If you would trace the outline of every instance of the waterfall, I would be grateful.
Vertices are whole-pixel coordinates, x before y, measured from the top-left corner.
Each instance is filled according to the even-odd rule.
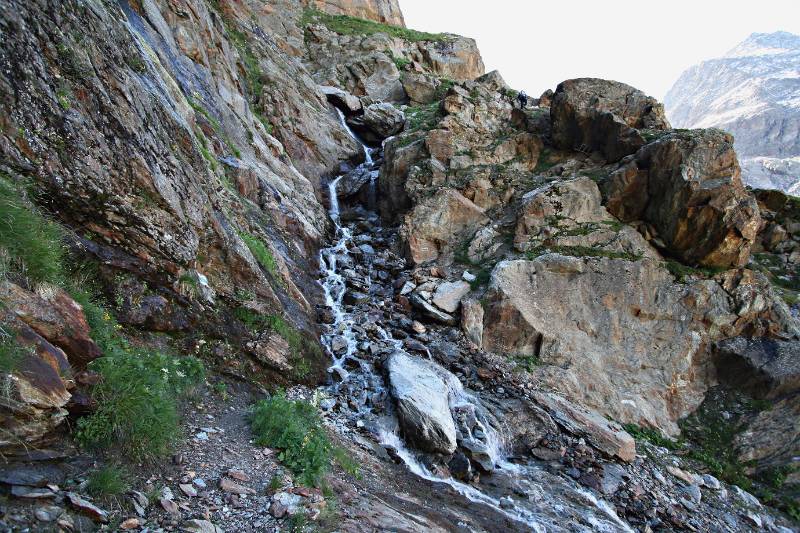
[[[336,230],[333,244],[321,250],[319,259],[323,292],[332,320],[325,327],[320,340],[332,359],[328,372],[338,377],[338,382],[328,387],[328,393],[343,395],[342,408],[356,416],[374,419],[373,434],[383,446],[392,448],[411,473],[427,481],[447,485],[470,501],[489,508],[523,528],[535,532],[572,531],[631,532],[630,528],[618,518],[611,507],[571,481],[543,472],[539,466],[511,463],[504,452],[502,433],[499,422],[492,417],[477,396],[465,390],[459,378],[432,362],[448,390],[448,401],[453,418],[461,432],[461,442],[470,441],[493,470],[491,476],[504,482],[484,485],[469,484],[431,471],[421,459],[421,455],[407,448],[401,437],[393,404],[384,400],[388,397],[387,387],[368,351],[359,353],[359,342],[370,342],[364,331],[365,316],[355,307],[347,313],[344,303],[347,286],[346,269],[353,269],[354,259],[349,250],[359,241],[349,226],[341,222],[337,188],[343,176],[339,176],[328,183],[330,201],[329,214]],[[558,501],[531,502],[524,500],[510,500],[502,491],[503,483],[523,493],[527,486],[554,496]],[[394,338],[378,318],[374,324],[375,339],[390,349],[403,351],[403,341]],[[365,156],[363,167],[373,164],[372,153],[349,128],[341,111],[337,110],[342,125],[363,148]],[[469,413],[474,425],[465,425],[460,422],[459,413]],[[372,268],[368,262],[367,286],[372,284]],[[544,475],[551,476],[546,484],[537,481]],[[371,177],[370,186],[375,187],[376,171]],[[362,399],[354,405],[352,399],[357,397]],[[379,224],[376,219],[371,222],[377,228]],[[430,352],[426,349],[428,359],[432,359]]]

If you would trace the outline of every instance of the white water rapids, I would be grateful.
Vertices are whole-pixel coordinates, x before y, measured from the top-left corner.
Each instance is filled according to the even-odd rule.
[[[519,529],[539,532],[562,531],[597,531],[606,532],[633,531],[614,513],[613,508],[573,482],[544,472],[539,466],[514,464],[508,461],[503,452],[503,439],[497,422],[492,420],[478,398],[465,390],[457,377],[443,368],[438,367],[450,393],[449,402],[452,413],[466,407],[474,410],[489,459],[496,467],[489,477],[502,480],[505,487],[515,487],[517,495],[529,491],[546,495],[543,501],[513,500],[506,497],[508,493],[495,494],[499,489],[486,486],[469,484],[434,473],[420,460],[420,456],[406,446],[401,437],[393,406],[390,400],[386,402],[385,412],[372,418],[376,421],[374,435],[383,447],[391,448],[413,474],[431,482],[447,485],[475,504],[485,506],[520,525]],[[335,228],[334,244],[320,251],[321,284],[332,317],[321,338],[332,360],[329,370],[339,381],[328,389],[336,394],[349,388],[363,391],[368,388],[381,397],[387,397],[387,388],[373,361],[359,345],[369,341],[362,328],[363,317],[347,311],[345,300],[347,280],[342,271],[355,263],[349,251],[355,244],[353,230],[341,221],[337,187],[343,175],[329,182],[329,214]],[[381,341],[401,351],[404,344],[390,335],[385,325],[375,323]],[[361,415],[371,413],[368,400],[361,407],[354,407],[347,401],[340,401],[340,407]],[[373,163],[371,150],[362,143],[366,161],[358,168],[378,174],[371,167]],[[343,113],[338,113],[343,126],[360,142],[347,125]]]

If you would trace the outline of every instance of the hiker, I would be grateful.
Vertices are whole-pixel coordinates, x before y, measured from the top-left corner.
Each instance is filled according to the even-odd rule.
[[[520,104],[520,108],[523,109],[527,106],[528,97],[524,90],[518,94],[517,98]]]

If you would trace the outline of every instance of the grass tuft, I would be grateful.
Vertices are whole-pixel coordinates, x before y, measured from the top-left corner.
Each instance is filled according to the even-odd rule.
[[[25,199],[17,187],[0,175],[0,264],[0,275],[15,274],[23,277],[34,283],[45,282],[60,284],[63,280],[62,265],[64,256],[63,233],[60,226],[44,217],[30,202]]]
[[[277,267],[277,263],[269,248],[265,245],[263,241],[248,233],[244,232],[239,232],[240,237],[242,238],[249,249],[258,262],[267,273],[274,278],[278,276]]]
[[[114,465],[107,465],[90,473],[87,479],[86,489],[92,496],[101,497],[117,496],[125,492],[128,488],[129,484],[127,478],[127,473],[119,467]]]

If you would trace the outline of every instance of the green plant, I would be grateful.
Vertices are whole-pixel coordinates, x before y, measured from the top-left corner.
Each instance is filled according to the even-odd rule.
[[[703,267],[697,268],[685,265],[677,261],[668,258],[662,265],[676,278],[676,282],[684,283],[688,277],[710,277],[724,271],[724,268],[710,267]]]
[[[448,37],[443,34],[433,34],[358,18],[345,15],[331,15],[316,9],[306,9],[301,19],[301,27],[313,23],[321,23],[334,32],[344,35],[372,35],[378,33],[384,33],[392,37],[396,37],[410,42],[427,41],[444,41]]]
[[[169,452],[179,433],[177,406],[178,397],[203,379],[205,372],[201,361],[193,357],[177,357],[161,352],[133,348],[116,333],[116,322],[100,307],[93,303],[95,313],[102,312],[102,325],[91,330],[106,355],[90,363],[91,369],[100,373],[101,379],[91,392],[99,405],[96,412],[78,421],[76,438],[84,447],[97,449],[114,446],[137,460],[161,456]],[[90,324],[98,318],[92,317]]]
[[[23,276],[33,282],[47,282],[59,285],[63,280],[63,259],[64,255],[63,232],[58,224],[47,219],[22,195],[20,190],[0,174],[0,248],[4,253],[0,254],[3,273],[12,273]]]
[[[227,384],[222,381],[218,381],[213,385],[213,389],[215,393],[219,394],[223,400],[223,401],[227,400],[229,396],[227,390]]]
[[[273,277],[277,277],[277,262],[269,249],[260,239],[246,232],[239,232],[239,234],[249,249],[252,254],[265,271]]]
[[[409,107],[406,111],[406,117],[409,122],[409,128],[405,131],[410,132],[421,130],[427,131],[434,128],[442,117],[438,101],[433,103],[424,105]]]
[[[62,109],[66,111],[70,109],[71,103],[72,93],[70,89],[66,87],[60,87],[56,92],[56,97],[59,105]]]
[[[107,465],[90,473],[87,479],[86,490],[93,496],[116,496],[121,494],[128,489],[127,473],[120,467],[113,465]]]
[[[206,120],[212,127],[215,133],[222,139],[229,149],[237,158],[241,158],[241,152],[233,143],[228,135],[222,128],[220,122],[209,113],[198,101],[191,97],[187,97],[187,100],[190,106]]]
[[[662,435],[661,432],[654,428],[643,427],[631,423],[623,424],[623,428],[633,437],[637,440],[643,440],[664,448],[674,451],[679,449],[682,447],[681,442],[672,440]]]
[[[517,355],[511,357],[518,367],[523,369],[528,372],[533,372],[537,366],[539,366],[541,363],[540,359],[536,356],[532,355]]]
[[[269,490],[274,493],[278,491],[282,486],[283,484],[281,476],[276,474],[271,477],[269,484]]]
[[[260,401],[254,406],[250,420],[256,444],[260,446],[270,446],[281,450],[278,457],[298,478],[301,483],[312,486],[320,486],[329,467],[332,456],[333,448],[322,426],[322,421],[315,407],[309,403],[301,400],[288,400],[283,392],[280,391],[268,399]]]
[[[215,157],[211,153],[208,148],[207,142],[204,136],[198,135],[196,137],[199,144],[199,149],[203,157],[215,173],[218,167],[218,163]]]

